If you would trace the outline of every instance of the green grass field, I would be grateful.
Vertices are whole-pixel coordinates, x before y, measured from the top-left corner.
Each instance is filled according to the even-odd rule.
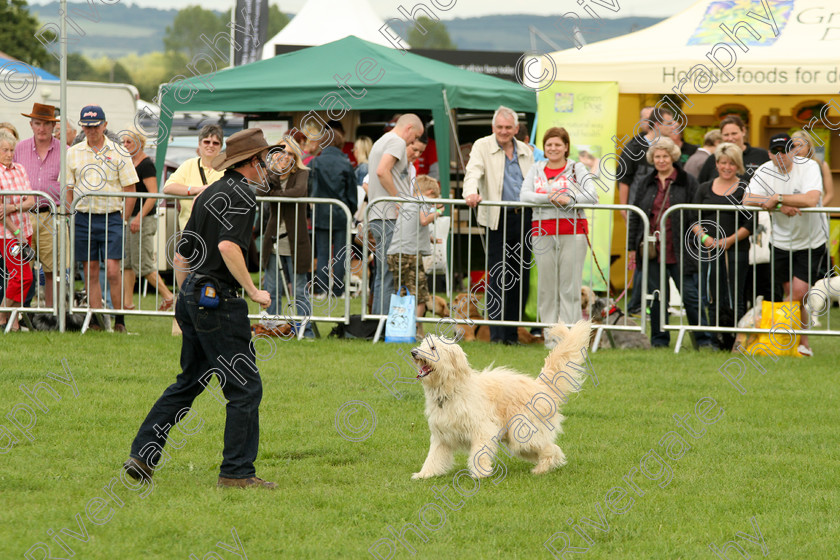
[[[741,395],[718,371],[729,355],[688,351],[603,351],[591,356],[598,386],[591,382],[564,407],[566,433],[559,438],[570,464],[540,478],[530,474],[531,464],[501,456],[505,467],[478,485],[454,474],[423,482],[409,479],[425,459],[429,437],[420,385],[401,384],[399,401],[373,375],[390,362],[410,373],[400,354],[407,346],[333,340],[277,342],[275,357],[260,362],[264,385],[258,475],[280,484],[277,492],[216,489],[222,446],[224,408],[206,391],[193,407],[199,418],[166,447],[171,459],[157,470],[153,486],[131,487],[119,481],[120,468],[142,418],[178,372],[179,339],[169,336],[170,321],[129,317],[131,335],[23,333],[0,337],[0,421],[19,441],[0,456],[0,558],[48,558],[46,544],[53,558],[132,559],[245,558],[365,558],[378,540],[380,557],[388,557],[388,540],[410,522],[424,532],[426,542],[409,530],[404,536],[419,558],[553,558],[543,543],[560,531],[581,554],[567,558],[716,558],[709,546],[735,540],[754,558],[762,557],[761,541],[773,558],[837,558],[840,533],[838,360],[840,353],[835,339],[813,339],[814,359],[760,359],[764,374],[747,365]],[[473,342],[464,346],[475,368],[504,363],[536,376],[546,353],[541,347],[512,348]],[[365,441],[348,441],[336,431],[336,412],[347,401],[365,401],[375,416],[375,428]],[[37,394],[49,411],[40,410],[20,391],[45,380],[61,397],[59,403],[44,389]],[[15,428],[7,414],[27,423],[21,402],[38,414],[29,441]],[[361,408],[348,422],[373,428],[373,416]],[[63,359],[67,362],[79,393],[60,381]],[[396,543],[392,558],[413,557],[404,544]],[[693,416],[708,406],[704,418],[720,417],[706,426]],[[685,419],[694,436],[677,426],[674,414]],[[466,454],[456,457],[457,469],[465,468]],[[569,525],[575,525],[591,539],[590,544]],[[691,447],[682,450],[674,431]],[[242,544],[238,557],[232,529]],[[562,534],[552,544],[562,551]],[[10,442],[0,433],[0,448]]]

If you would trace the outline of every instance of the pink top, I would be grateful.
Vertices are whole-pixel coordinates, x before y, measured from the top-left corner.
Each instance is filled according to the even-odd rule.
[[[25,169],[21,165],[13,163],[10,168],[0,163],[0,203],[16,205],[22,203],[23,195],[3,195],[2,191],[23,191],[32,190]],[[12,231],[7,231],[3,220],[0,220],[0,232],[5,240],[14,238],[13,232],[20,228],[19,238],[27,239],[32,236],[32,229],[28,212],[14,212],[5,218],[13,227]]]
[[[33,137],[18,142],[13,157],[13,162],[21,164],[25,169],[30,180],[31,189],[46,192],[58,205],[60,197],[59,173],[60,169],[60,152],[61,144],[58,139],[53,138],[45,158],[43,160],[39,157]],[[43,200],[35,200],[38,206],[46,206]]]

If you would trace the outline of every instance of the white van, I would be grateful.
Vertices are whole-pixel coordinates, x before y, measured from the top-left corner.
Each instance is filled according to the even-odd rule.
[[[81,81],[67,81],[67,113],[71,124],[78,130],[78,123],[81,110],[85,105],[98,105],[104,110],[108,123],[108,130],[117,133],[133,125],[139,96],[138,90],[131,84],[104,83]],[[28,118],[21,115],[30,113],[34,103],[54,105],[58,113],[60,106],[60,81],[38,79],[34,80],[29,76],[18,72],[13,76],[6,76],[0,87],[0,122],[10,122],[16,127],[22,139],[30,137],[32,134]]]

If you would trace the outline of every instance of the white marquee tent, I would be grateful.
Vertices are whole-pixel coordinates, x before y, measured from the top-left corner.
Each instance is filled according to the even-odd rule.
[[[620,93],[668,93],[688,73],[690,78],[682,90],[687,94],[703,93],[726,94],[834,94],[840,91],[840,3],[836,0],[700,0],[686,10],[649,28],[620,37],[548,54],[542,58],[543,68],[557,80],[574,81],[618,81]],[[730,79],[723,75],[727,66],[734,77]]]
[[[275,45],[287,45],[316,46],[333,42],[348,36],[353,35],[364,40],[389,47],[393,47],[380,31],[385,22],[374,12],[367,0],[309,0],[284,28],[264,45],[263,60],[275,57]]]

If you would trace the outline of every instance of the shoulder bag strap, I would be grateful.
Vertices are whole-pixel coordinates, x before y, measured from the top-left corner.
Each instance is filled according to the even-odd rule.
[[[202,183],[202,185],[206,186],[207,185],[207,181],[206,176],[202,167],[200,158],[198,158],[197,161],[198,168]]]
[[[659,214],[653,219],[653,224],[656,232],[660,230],[657,229],[659,219],[666,208],[665,207],[669,200],[669,193],[671,185],[674,182],[672,181],[666,188],[664,195],[662,204],[660,208]]]

